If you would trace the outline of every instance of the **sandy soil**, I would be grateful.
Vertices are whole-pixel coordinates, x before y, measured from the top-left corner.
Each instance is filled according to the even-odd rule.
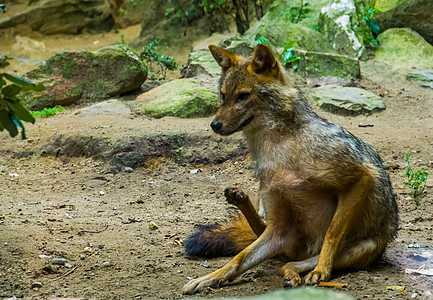
[[[100,115],[86,116],[74,114],[77,108],[71,108],[66,112],[45,120],[38,119],[36,125],[26,125],[28,140],[10,139],[6,131],[0,134],[0,298],[45,299],[49,297],[75,297],[89,299],[182,299],[181,289],[190,277],[202,276],[224,265],[230,258],[206,259],[188,259],[184,254],[183,242],[194,230],[195,225],[225,221],[235,209],[225,203],[222,192],[227,185],[237,185],[255,197],[257,183],[253,177],[252,162],[245,156],[218,164],[202,164],[180,163],[173,159],[162,156],[146,160],[140,167],[113,174],[111,162],[108,158],[58,156],[45,152],[58,136],[125,137],[132,136],[137,132],[201,134],[222,143],[208,128],[211,119],[180,120],[173,118],[151,119],[141,116]],[[359,85],[384,97],[387,110],[370,116],[344,117],[321,112],[320,114],[343,126],[378,149],[389,172],[398,197],[401,221],[397,239],[389,247],[382,261],[367,270],[334,273],[331,280],[349,284],[341,290],[358,298],[379,299],[431,299],[433,291],[432,276],[406,274],[405,269],[433,269],[433,234],[433,190],[429,187],[418,208],[409,197],[401,176],[405,173],[405,163],[400,156],[410,152],[415,153],[412,158],[416,168],[433,167],[433,113],[432,92],[408,82],[391,68],[371,63],[363,64],[363,79]],[[218,289],[209,289],[197,296],[206,298],[255,295],[282,288],[282,281],[278,274],[279,267],[285,263],[280,259],[273,259]],[[196,150],[207,155],[214,155],[215,148],[204,143]],[[52,258],[64,258],[67,264],[52,264]],[[405,286],[404,290],[387,290],[387,286]],[[370,125],[374,127],[359,127],[359,124]]]

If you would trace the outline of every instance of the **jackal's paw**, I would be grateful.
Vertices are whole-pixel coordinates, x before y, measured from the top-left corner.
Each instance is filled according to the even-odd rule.
[[[299,274],[294,274],[290,276],[286,276],[283,278],[283,282],[284,288],[291,288],[299,286],[302,282],[301,278],[300,278]]]
[[[228,187],[224,190],[224,194],[228,203],[233,205],[237,205],[247,200],[248,200],[248,196],[240,189],[235,187]]]
[[[217,287],[221,284],[221,280],[211,278],[207,278],[207,275],[190,281],[183,287],[183,294],[186,294],[191,295],[202,291],[207,287]]]
[[[327,281],[330,279],[331,275],[331,270],[327,268],[317,267],[316,265],[316,268],[312,271],[306,275],[305,279],[305,283],[308,285],[317,284],[321,281]]]

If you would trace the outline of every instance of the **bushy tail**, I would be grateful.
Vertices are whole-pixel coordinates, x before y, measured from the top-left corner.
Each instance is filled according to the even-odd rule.
[[[189,256],[196,256],[210,258],[224,256],[232,256],[240,252],[253,242],[257,237],[251,228],[246,219],[242,214],[239,214],[234,216],[228,223],[199,226],[198,231],[189,237],[186,243],[186,254]]]

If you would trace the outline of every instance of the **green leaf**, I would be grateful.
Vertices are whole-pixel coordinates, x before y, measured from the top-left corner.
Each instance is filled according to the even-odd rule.
[[[255,42],[255,45],[253,46],[257,46],[258,44],[262,44],[269,45],[267,40],[264,36],[260,36]]]
[[[1,110],[0,113],[0,122],[5,129],[8,130],[9,133],[11,137],[15,137],[18,133],[17,127],[16,126],[9,115],[7,111],[3,110]]]
[[[6,73],[3,73],[3,76],[8,80],[20,86],[31,85],[35,84],[31,82],[26,80],[23,78]]]
[[[16,102],[14,103],[10,103],[9,106],[11,107],[14,116],[23,121],[29,122],[34,124],[35,123],[35,119],[24,107],[20,102]]]
[[[21,90],[21,89],[18,85],[14,84],[9,84],[11,85],[4,86],[1,90],[2,94],[7,98],[11,98],[18,94]]]

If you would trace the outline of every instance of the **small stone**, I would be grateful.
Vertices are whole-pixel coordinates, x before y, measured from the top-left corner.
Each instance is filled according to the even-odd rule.
[[[70,263],[66,263],[63,265],[67,268],[72,268],[72,265]]]
[[[63,265],[66,263],[66,259],[64,258],[52,258],[51,261],[52,264]]]
[[[124,172],[128,173],[132,173],[133,172],[133,168],[129,167],[124,167]]]
[[[42,283],[38,282],[33,282],[31,288],[34,289],[38,289],[42,288],[43,284],[42,286]]]
[[[205,268],[209,268],[210,266],[208,262],[207,264],[207,260],[206,262],[200,264],[201,266]]]
[[[99,190],[99,195],[103,196],[104,194],[105,196],[105,192],[101,190],[100,192]]]
[[[85,247],[83,251],[85,253],[92,253],[93,251],[91,247]]]
[[[85,254],[80,254],[80,259],[83,260],[87,257]]]
[[[148,223],[149,229],[152,230],[157,230],[159,227],[152,221]]]

